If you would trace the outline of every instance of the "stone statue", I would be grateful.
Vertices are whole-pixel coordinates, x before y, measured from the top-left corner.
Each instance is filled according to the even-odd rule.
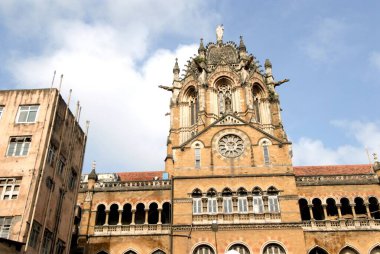
[[[224,30],[223,24],[218,26],[217,25],[216,32],[217,40],[218,42],[223,40],[223,36]]]

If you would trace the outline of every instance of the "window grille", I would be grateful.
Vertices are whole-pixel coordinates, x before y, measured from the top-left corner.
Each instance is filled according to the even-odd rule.
[[[276,244],[271,244],[267,246],[264,249],[263,254],[285,254],[285,251],[280,245]]]
[[[264,163],[265,165],[269,165],[270,164],[269,149],[267,142],[264,141],[263,144],[263,149],[264,159]]]
[[[43,242],[42,248],[42,252],[40,253],[45,254],[49,254],[51,253],[52,243],[52,234],[49,230],[45,230]]]
[[[53,165],[54,160],[55,158],[56,148],[52,145],[50,145],[48,149],[47,162],[48,164]]]

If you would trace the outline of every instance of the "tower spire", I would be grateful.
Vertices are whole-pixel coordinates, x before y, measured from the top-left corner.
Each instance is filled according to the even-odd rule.
[[[246,51],[246,47],[243,40],[243,36],[240,36],[239,51],[247,52]]]

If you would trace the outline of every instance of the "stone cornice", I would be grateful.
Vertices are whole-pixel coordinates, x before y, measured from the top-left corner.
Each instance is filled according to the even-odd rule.
[[[365,185],[378,184],[379,180],[375,174],[358,174],[354,175],[327,175],[305,176],[296,176],[296,186],[309,186],[330,185],[348,185],[346,184],[355,185]]]

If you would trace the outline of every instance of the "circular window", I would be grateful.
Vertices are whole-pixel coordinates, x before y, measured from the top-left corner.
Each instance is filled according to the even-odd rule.
[[[218,147],[220,154],[228,158],[232,158],[240,156],[243,153],[244,149],[244,143],[242,139],[238,136],[233,134],[228,134],[219,139],[218,146]]]

